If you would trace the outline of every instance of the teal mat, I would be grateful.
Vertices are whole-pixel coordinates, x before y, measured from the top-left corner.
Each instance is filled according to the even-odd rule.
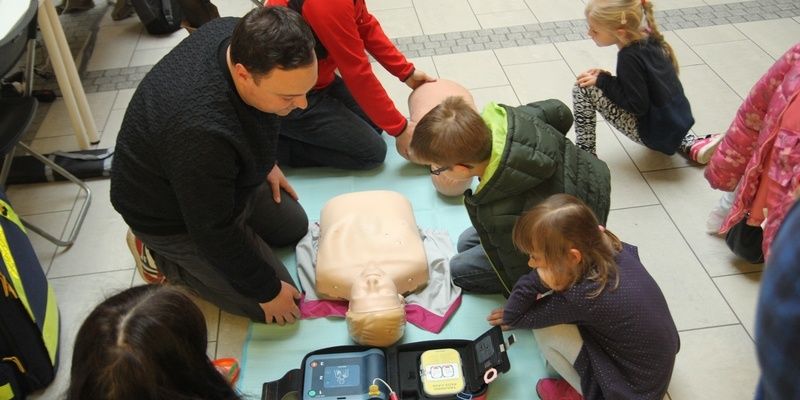
[[[318,220],[321,208],[330,198],[343,193],[371,190],[392,190],[402,193],[412,204],[417,223],[421,228],[447,230],[454,243],[460,233],[471,224],[460,198],[447,198],[438,195],[432,185],[427,168],[411,164],[399,157],[394,150],[394,139],[387,138],[388,152],[386,163],[376,170],[361,172],[343,171],[328,169],[284,170],[285,174],[297,192],[310,220]],[[254,399],[260,398],[263,383],[280,378],[288,369],[299,368],[305,354],[319,348],[351,344],[344,318],[320,318],[302,321],[290,326],[251,324],[243,352],[242,373],[238,386],[244,395]],[[518,342],[508,350],[512,369],[492,384],[490,391],[490,399],[537,399],[534,388],[537,380],[547,375],[544,363],[530,331],[520,330],[506,333],[514,333]],[[485,318],[491,310],[501,306],[504,300],[501,296],[464,295],[461,305],[440,334],[424,331],[410,324],[406,324],[406,332],[400,343],[442,339],[475,339],[490,328]],[[293,273],[296,265],[292,248],[279,251],[282,259]]]

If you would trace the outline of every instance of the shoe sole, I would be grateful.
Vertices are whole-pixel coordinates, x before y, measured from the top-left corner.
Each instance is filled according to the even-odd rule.
[[[714,137],[701,149],[697,153],[695,161],[701,164],[708,164],[712,157],[725,135],[721,134]]]
[[[126,242],[130,251],[134,258],[136,269],[143,281],[149,284],[158,284],[163,283],[164,277],[159,274],[154,274],[146,270],[140,258],[139,252],[136,243],[136,237],[129,229],[126,235]]]

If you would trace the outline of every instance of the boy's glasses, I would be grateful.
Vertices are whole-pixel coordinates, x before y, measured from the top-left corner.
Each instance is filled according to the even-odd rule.
[[[451,168],[450,166],[445,166],[441,167],[433,169],[430,170],[430,173],[437,176]]]

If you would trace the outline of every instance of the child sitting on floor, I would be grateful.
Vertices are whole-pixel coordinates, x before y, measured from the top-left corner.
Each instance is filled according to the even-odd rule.
[[[588,34],[599,47],[615,45],[618,49],[616,76],[601,69],[593,68],[579,74],[573,92],[575,119],[576,145],[594,154],[596,150],[596,112],[600,113],[610,124],[630,139],[651,149],[670,155],[680,149],[689,158],[701,164],[707,164],[719,141],[718,137],[697,138],[690,130],[694,122],[689,102],[678,77],[678,64],[672,49],[658,29],[654,18],[652,1],[646,0],[590,0],[584,10],[589,29]]]
[[[529,255],[528,264],[534,271],[519,279],[504,309],[494,310],[487,319],[493,325],[502,325],[504,329],[532,329],[539,347],[548,361],[564,379],[541,379],[535,387],[541,399],[645,399],[662,400],[666,394],[679,346],[679,336],[663,294],[654,280],[641,264],[636,247],[623,243],[601,225],[589,207],[573,196],[559,193],[540,203],[519,219],[513,230],[514,245]]]
[[[422,117],[415,129],[410,148],[411,157],[421,163],[440,166],[430,172],[435,175],[442,174],[454,180],[476,177],[481,181],[475,191],[467,190],[464,194],[464,201],[473,226],[462,233],[457,245],[458,254],[450,260],[452,278],[455,285],[474,293],[502,293],[508,295],[519,277],[527,274],[526,256],[514,248],[511,237],[511,230],[517,218],[527,209],[555,193],[569,193],[583,199],[605,223],[610,201],[610,173],[606,164],[590,154],[577,148],[565,136],[572,123],[572,116],[568,107],[558,100],[547,100],[516,107],[489,103],[480,114],[461,97],[449,97]]]

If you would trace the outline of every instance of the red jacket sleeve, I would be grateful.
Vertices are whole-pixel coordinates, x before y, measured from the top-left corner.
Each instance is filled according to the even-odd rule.
[[[354,98],[371,120],[391,135],[397,136],[405,129],[407,122],[405,117],[399,112],[372,70],[367,51],[388,71],[401,80],[405,80],[413,72],[414,68],[391,42],[385,34],[377,21],[367,10],[365,0],[336,0],[306,0],[303,6],[303,16],[312,28],[328,52],[328,57],[337,67],[341,76]]]

